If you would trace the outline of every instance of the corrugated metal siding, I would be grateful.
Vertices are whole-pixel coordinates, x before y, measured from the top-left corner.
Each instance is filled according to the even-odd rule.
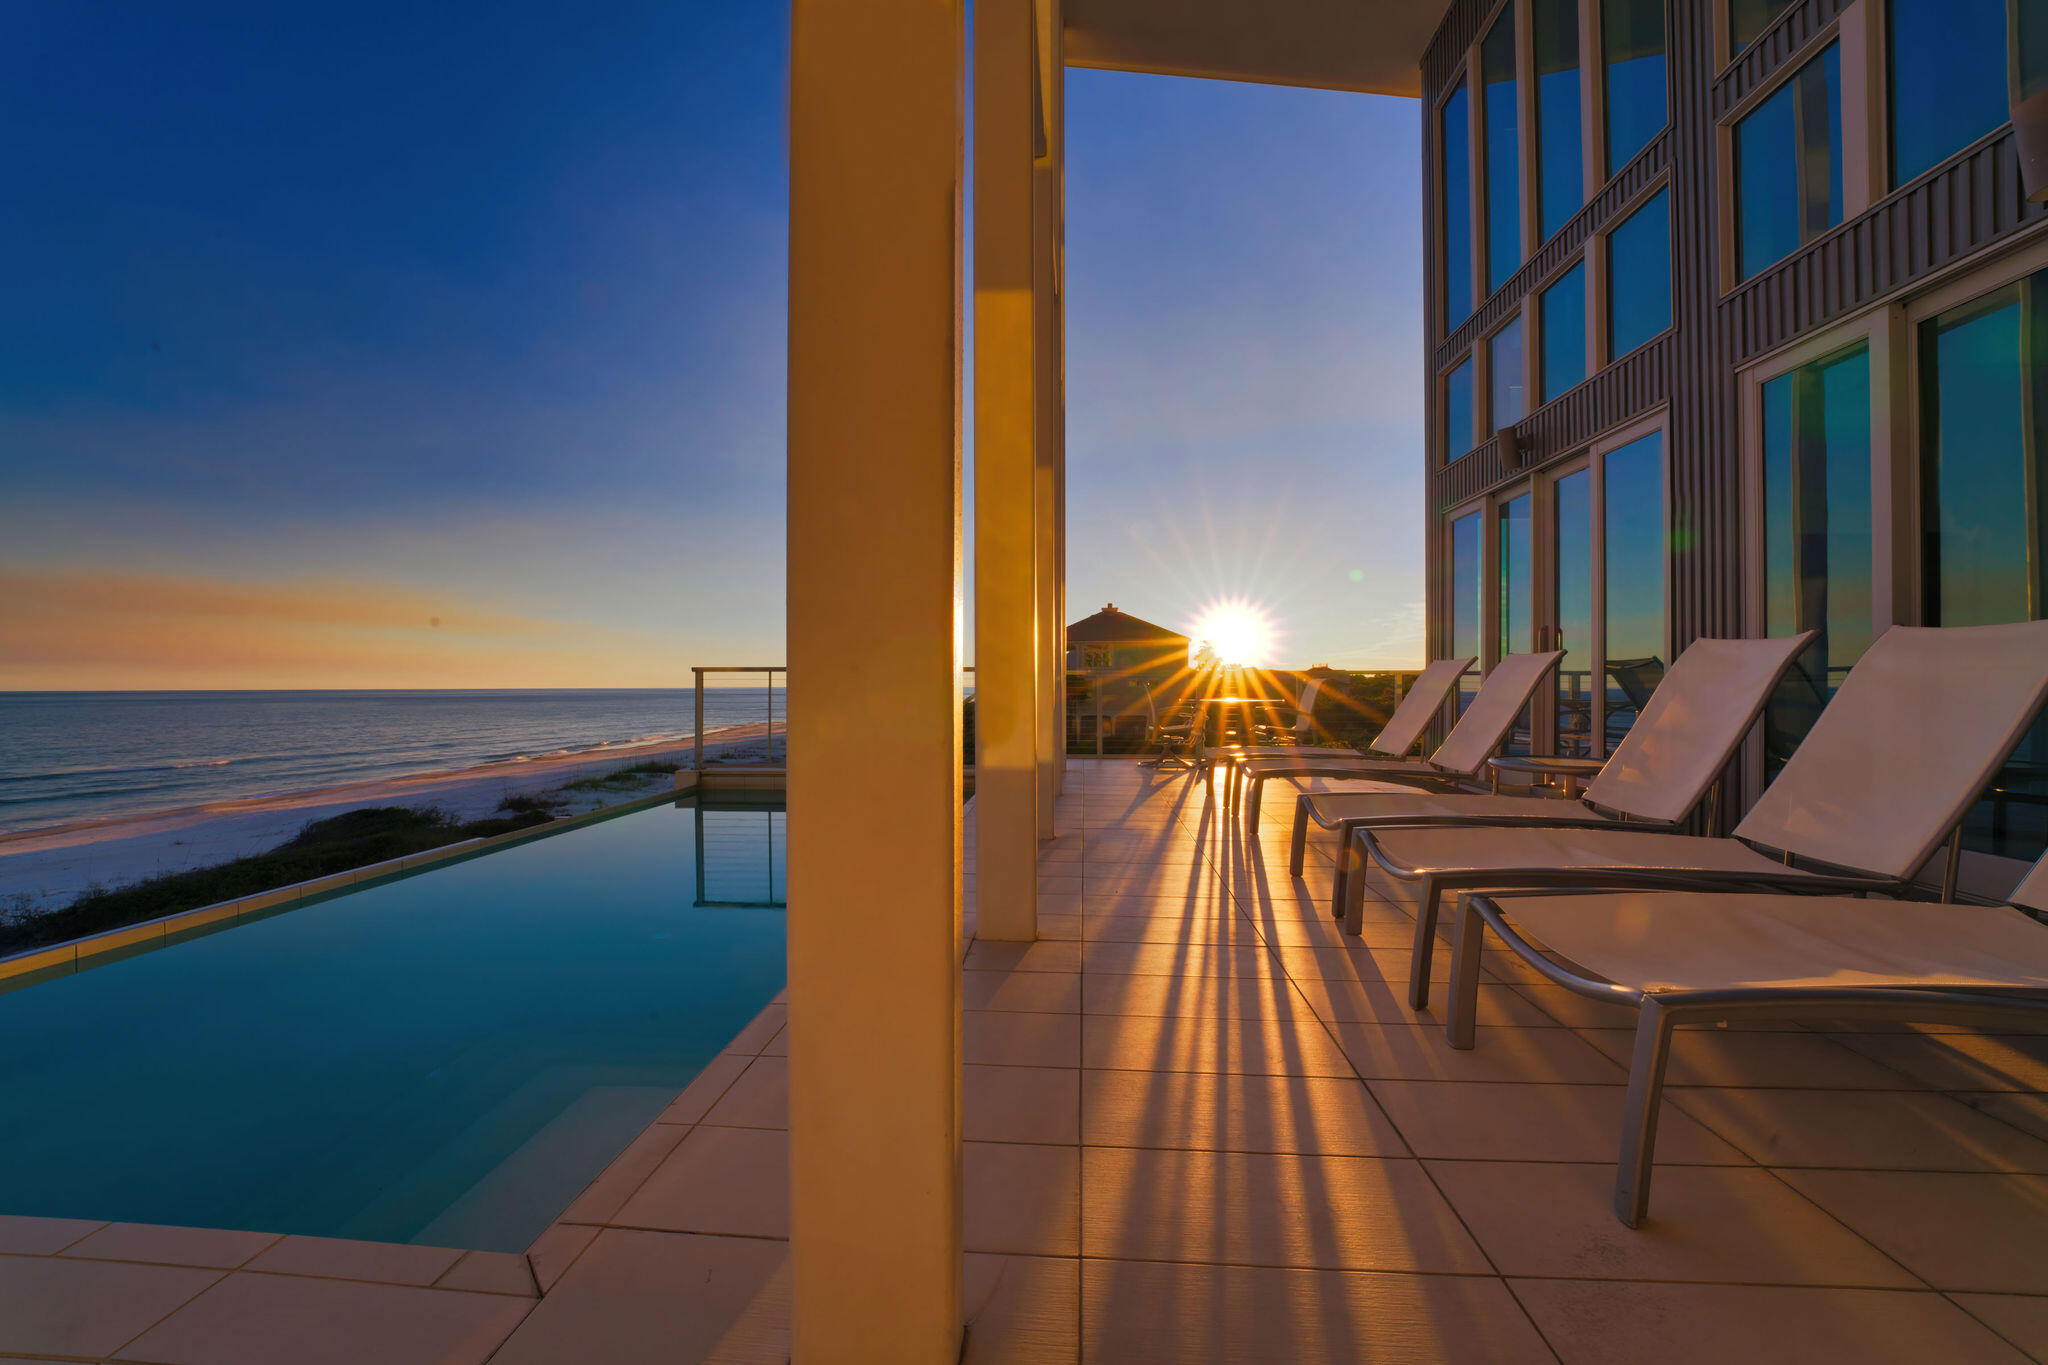
[[[1791,7],[1732,62],[1713,87],[1712,116],[1717,121],[1753,91],[1769,81],[1776,72],[1837,17],[1854,0],[1807,0]],[[1711,29],[1706,34],[1706,60],[1711,61],[1714,50]],[[1712,8],[1704,3],[1699,8]]]

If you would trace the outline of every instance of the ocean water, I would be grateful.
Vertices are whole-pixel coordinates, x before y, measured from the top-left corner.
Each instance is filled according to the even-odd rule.
[[[693,725],[694,692],[684,689],[0,693],[0,832],[367,780],[661,740],[688,741]],[[786,718],[784,689],[706,688],[706,731],[734,726]]]

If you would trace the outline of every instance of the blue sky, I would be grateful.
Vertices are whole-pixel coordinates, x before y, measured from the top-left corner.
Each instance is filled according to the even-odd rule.
[[[12,326],[0,336],[0,687],[658,685],[686,681],[690,663],[781,659],[787,9],[670,4],[50,6],[18,14],[0,58],[9,187],[0,218]],[[1106,598],[1179,624],[1207,595],[1240,594],[1270,603],[1288,630],[1287,662],[1407,663],[1419,656],[1420,302],[1415,107],[1402,101],[1074,71],[1069,94],[1071,593],[1077,617]]]

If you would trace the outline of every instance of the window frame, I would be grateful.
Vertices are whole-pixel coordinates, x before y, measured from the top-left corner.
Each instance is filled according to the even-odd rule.
[[[1885,183],[1880,132],[1882,75],[1873,76],[1873,63],[1881,60],[1872,3],[1849,4],[1785,58],[1776,71],[1718,118],[1714,132],[1718,293],[1723,300],[1808,253],[1855,222],[1878,201],[1877,188]],[[1782,89],[1831,44],[1840,42],[1840,93],[1837,114],[1842,129],[1842,221],[1747,277],[1741,276],[1739,244],[1740,221],[1736,179],[1736,127]]]
[[[1636,154],[1620,166],[1610,166],[1606,113],[1606,69],[1603,27],[1603,0],[1585,0],[1581,9],[1582,52],[1586,59],[1582,69],[1587,86],[1584,103],[1587,110],[1586,161],[1590,183],[1586,200],[1589,205],[1598,192],[1649,150],[1650,146],[1670,131],[1676,121],[1672,74],[1673,6],[1665,0],[1665,120]]]
[[[1473,317],[1485,301],[1479,232],[1479,202],[1475,197],[1480,191],[1472,110],[1471,54],[1469,49],[1456,76],[1445,84],[1433,107],[1430,134],[1437,151],[1437,172],[1429,189],[1439,251],[1438,270],[1432,273],[1430,285],[1435,294],[1430,320],[1439,341],[1446,339]],[[1450,99],[1462,92],[1466,97],[1467,240],[1468,286],[1473,307],[1454,324],[1448,319],[1448,253],[1442,249],[1448,242],[1447,204],[1444,196],[1446,160],[1444,155],[1443,112]]]
[[[1676,332],[1678,323],[1677,264],[1675,206],[1667,210],[1667,235],[1670,246],[1669,256],[1670,324],[1619,355],[1612,354],[1610,305],[1611,301],[1611,239],[1615,231],[1628,222],[1658,194],[1673,189],[1673,176],[1668,169],[1618,207],[1589,239],[1586,256],[1589,263],[1595,259],[1596,247],[1599,268],[1597,276],[1589,275],[1590,304],[1596,310],[1589,318],[1589,334],[1598,334],[1597,362],[1589,372],[1588,378]],[[1675,193],[1667,203],[1675,205]]]
[[[1480,346],[1476,343],[1439,371],[1435,381],[1435,406],[1437,421],[1437,436],[1434,453],[1438,469],[1447,468],[1458,460],[1476,451],[1490,433],[1483,433],[1481,418],[1485,365]],[[1467,362],[1473,366],[1473,401],[1472,424],[1474,444],[1462,452],[1451,453],[1448,439],[1450,406],[1449,379]]]
[[[1593,319],[1595,293],[1591,270],[1593,256],[1590,240],[1585,250],[1573,256],[1529,289],[1527,312],[1533,326],[1525,328],[1525,338],[1534,337],[1531,348],[1530,381],[1525,391],[1543,399],[1530,408],[1531,413],[1561,399],[1592,380],[1599,371],[1599,341]],[[1581,279],[1582,307],[1585,311],[1583,376],[1579,382],[1553,396],[1546,396],[1548,379],[1544,364],[1547,318],[1543,300],[1575,267],[1584,269]]]

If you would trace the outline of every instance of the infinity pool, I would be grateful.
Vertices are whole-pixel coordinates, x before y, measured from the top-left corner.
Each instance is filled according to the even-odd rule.
[[[704,809],[679,802],[647,808],[380,884],[0,996],[0,1213],[257,1230],[519,1252],[785,984],[780,811]]]

